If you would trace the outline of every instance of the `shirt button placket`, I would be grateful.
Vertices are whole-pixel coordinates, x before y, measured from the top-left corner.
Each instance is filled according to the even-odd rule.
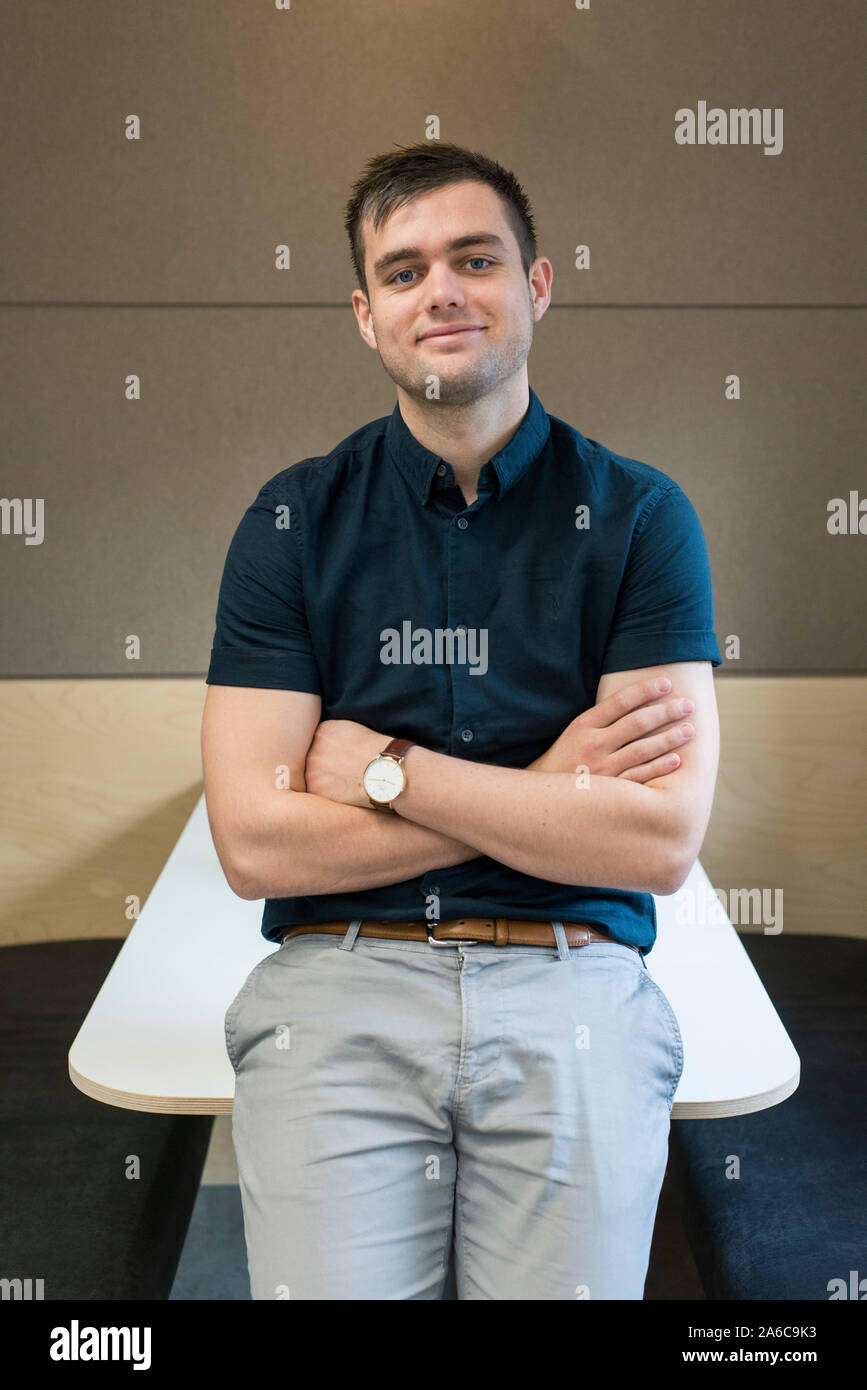
[[[453,708],[455,712],[456,720],[459,716],[459,705],[463,703],[461,697],[469,688],[464,682],[464,678],[469,676],[469,672],[460,667],[458,674],[457,689],[454,672],[452,674],[452,686]],[[460,739],[465,744],[470,743],[474,737],[473,729],[463,726],[460,730]],[[460,516],[456,518],[457,529],[466,530],[470,526],[467,517]],[[457,633],[467,633],[467,624],[461,623],[454,628]]]

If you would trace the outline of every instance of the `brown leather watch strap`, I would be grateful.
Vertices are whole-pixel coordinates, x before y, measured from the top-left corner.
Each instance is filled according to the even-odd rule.
[[[413,741],[394,738],[388,744],[382,751],[379,756],[393,756],[399,759],[403,758],[410,747],[414,746]]]

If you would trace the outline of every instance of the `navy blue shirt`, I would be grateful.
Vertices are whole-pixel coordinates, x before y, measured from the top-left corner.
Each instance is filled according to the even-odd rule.
[[[676,662],[721,659],[713,628],[712,586],[705,540],[697,514],[677,482],[648,464],[616,454],[547,412],[531,388],[528,409],[512,439],[480,469],[477,498],[468,508],[449,464],[414,439],[396,404],[392,413],[354,431],[327,455],[298,461],[266,482],[241,519],[229,546],[219,594],[207,683],[315,692],[322,697],[321,719],[347,719],[460,759],[520,769],[542,754],[578,714],[594,704],[602,673]],[[285,927],[335,919],[425,920],[428,896],[437,894],[441,920],[471,916],[575,920],[596,924],[617,940],[649,950],[656,937],[655,905],[651,893],[585,886],[549,882],[484,856],[381,888],[265,901],[261,934],[278,942]]]

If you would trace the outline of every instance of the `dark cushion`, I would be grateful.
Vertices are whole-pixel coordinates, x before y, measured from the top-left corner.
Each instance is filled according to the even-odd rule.
[[[43,1279],[45,1300],[168,1299],[202,1174],[214,1116],[157,1115],[110,1106],[82,1094],[68,1077],[68,1051],[123,942],[123,937],[16,945],[0,948],[0,1056],[4,1078],[0,1096],[0,1246],[3,1278]],[[140,1178],[127,1178],[127,1155],[140,1157]]]
[[[746,933],[740,937],[801,1059],[800,1087],[784,1102],[756,1113],[732,1118],[671,1121],[670,1166],[679,1208],[708,1300],[828,1300],[828,1281],[839,1277],[848,1284],[851,1269],[867,1276],[867,1190],[865,1096],[867,1081],[867,941],[847,937]],[[725,1177],[727,1155],[740,1157],[740,1178]],[[732,1001],[732,1028],[738,1028],[737,1001]]]

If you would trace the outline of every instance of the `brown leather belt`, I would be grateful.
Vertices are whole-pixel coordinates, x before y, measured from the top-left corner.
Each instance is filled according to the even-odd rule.
[[[358,936],[427,941],[432,945],[455,943],[489,943],[499,946],[513,945],[556,946],[556,937],[550,920],[538,921],[474,917],[432,923],[425,921],[389,922],[364,918]],[[582,946],[597,941],[628,945],[638,953],[639,948],[628,943],[616,943],[610,935],[589,924],[564,921],[563,925],[568,947]],[[323,933],[345,935],[350,925],[349,919],[289,927],[283,934],[283,941],[300,934]]]

